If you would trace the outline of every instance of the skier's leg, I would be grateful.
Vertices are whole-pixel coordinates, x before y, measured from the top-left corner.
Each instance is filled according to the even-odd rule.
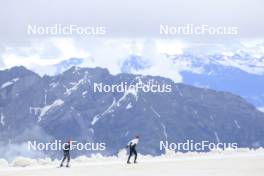
[[[134,151],[134,155],[135,155],[134,159],[134,163],[138,162],[136,161],[137,159],[137,152],[135,148]]]
[[[132,150],[130,148],[129,152],[129,156],[127,162],[128,163],[130,163],[130,159],[132,155]]]
[[[70,154],[67,154],[67,163],[66,167],[69,167],[70,159]]]
[[[66,159],[66,155],[64,153],[64,156],[61,162],[60,166],[62,167],[64,162]]]

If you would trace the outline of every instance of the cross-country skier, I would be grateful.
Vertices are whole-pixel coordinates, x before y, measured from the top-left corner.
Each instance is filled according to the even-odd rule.
[[[72,140],[68,140],[66,144],[63,145],[63,152],[64,156],[60,165],[60,167],[63,167],[63,164],[66,159],[67,159],[67,163],[66,167],[69,167],[70,159],[70,151],[71,145],[70,147],[71,141]]]
[[[128,142],[127,147],[128,149],[129,147],[129,158],[128,156],[127,164],[130,164],[130,159],[133,154],[135,155],[134,158],[134,163],[137,163],[137,154],[136,147],[139,141],[139,136],[136,136],[135,138]]]

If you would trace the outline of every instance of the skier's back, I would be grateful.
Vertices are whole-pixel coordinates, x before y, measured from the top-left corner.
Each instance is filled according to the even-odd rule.
[[[133,154],[135,155],[134,158],[134,163],[137,163],[137,154],[136,147],[139,141],[139,136],[136,136],[135,138],[128,142],[127,147],[128,149],[129,147],[129,158],[128,156],[127,164],[130,164],[130,159]]]

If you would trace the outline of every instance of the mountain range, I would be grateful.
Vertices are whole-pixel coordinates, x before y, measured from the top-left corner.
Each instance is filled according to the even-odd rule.
[[[65,141],[70,138],[80,141],[105,142],[107,147],[102,153],[106,155],[115,154],[127,144],[128,140],[137,135],[141,136],[139,148],[140,153],[157,155],[165,152],[159,150],[159,141],[182,142],[189,140],[198,141],[207,140],[214,143],[223,142],[229,143],[234,142],[240,147],[259,147],[264,146],[264,113],[260,111],[253,105],[240,96],[229,92],[210,89],[205,87],[201,88],[190,85],[174,82],[170,79],[158,76],[146,76],[123,73],[115,75],[110,74],[108,70],[103,68],[82,68],[74,66],[62,73],[54,76],[41,76],[23,67],[14,67],[10,69],[0,71],[0,154],[0,158],[9,156],[12,144],[22,144],[29,140],[35,140],[44,142],[58,139]],[[120,84],[122,82],[126,82],[132,85],[139,83],[147,84],[151,82],[160,85],[164,84],[171,85],[172,91],[164,93],[136,91],[130,89],[123,92],[93,92],[93,83],[102,83],[106,85]],[[25,149],[21,147],[14,152],[19,155]]]
[[[155,63],[152,59],[146,58],[140,55],[130,55],[122,59],[118,67],[120,67],[120,73],[145,74],[145,72],[156,66],[168,71],[172,74],[164,74],[160,73],[161,76],[173,79],[175,74],[181,76],[181,81],[173,80],[177,82],[180,82],[198,87],[230,92],[241,96],[258,108],[260,110],[264,111],[264,58],[260,48],[256,51],[246,50],[238,50],[231,53],[204,54],[200,54],[193,52],[189,52],[187,51],[181,54],[175,55],[171,55],[165,54],[165,57],[161,57],[169,67],[162,68],[164,66],[159,63]],[[70,58],[70,59],[62,62],[56,65],[56,73],[59,74],[73,66],[82,66],[84,59],[80,58]],[[158,73],[154,73],[151,71],[146,73],[152,75],[158,75]]]
[[[237,53],[225,54],[198,54],[185,52],[185,53],[177,55],[167,55],[164,61],[170,63],[172,71],[171,72],[176,74],[178,73],[182,78],[181,82],[198,87],[203,87],[217,90],[230,92],[241,96],[261,110],[264,110],[264,57],[256,57],[247,53],[248,52],[238,51]],[[138,55],[131,55],[122,62],[121,71],[125,73],[139,73],[152,67],[151,63],[147,63],[145,59]]]

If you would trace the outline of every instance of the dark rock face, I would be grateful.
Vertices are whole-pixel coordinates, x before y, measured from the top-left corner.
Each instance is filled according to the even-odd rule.
[[[160,154],[159,145],[160,140],[172,142],[184,142],[188,140],[200,141],[207,140],[213,142],[237,142],[239,147],[255,147],[264,146],[264,114],[240,97],[230,93],[198,88],[182,84],[177,84],[168,79],[160,77],[144,76],[128,74],[111,75],[106,69],[98,68],[82,68],[74,67],[56,76],[46,76],[42,77],[22,67],[17,67],[0,72],[0,133],[1,147],[10,144],[18,144],[30,140],[47,141],[58,139],[65,141],[69,137],[77,141],[106,142],[106,150],[102,154],[115,154],[126,145],[128,140],[137,135],[141,136],[139,148],[140,153]],[[123,92],[93,92],[93,83],[114,84],[119,84],[124,81],[131,85],[139,82],[171,85],[171,92],[163,93],[155,93],[130,90]]]

